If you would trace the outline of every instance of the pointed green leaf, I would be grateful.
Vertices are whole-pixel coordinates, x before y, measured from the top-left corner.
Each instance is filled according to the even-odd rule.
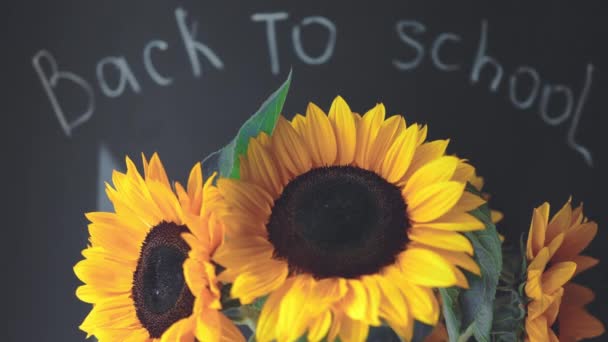
[[[291,81],[291,71],[283,84],[272,94],[266,99],[257,112],[252,115],[240,128],[236,136],[226,146],[204,158],[203,163],[202,162],[204,175],[210,175],[214,172],[218,172],[221,177],[240,178],[240,163],[239,156],[246,153],[250,139],[255,137],[264,132],[270,135],[273,131],[284,104],[289,88]]]
[[[481,277],[471,274],[466,274],[470,287],[466,290],[456,288],[440,290],[444,303],[443,310],[450,341],[458,341],[461,336],[472,333],[476,341],[485,342],[491,341],[491,332],[493,317],[493,305],[497,286],[502,266],[502,258],[501,245],[495,225],[491,222],[490,211],[487,205],[483,205],[470,213],[484,223],[486,229],[477,231],[464,233],[474,246],[475,258],[481,270]],[[472,187],[467,187],[468,191],[478,194],[480,193]]]

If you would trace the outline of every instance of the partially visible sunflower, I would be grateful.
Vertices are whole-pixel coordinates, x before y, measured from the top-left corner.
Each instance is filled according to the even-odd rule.
[[[227,269],[219,275],[220,280],[234,282],[230,293],[246,304],[270,294],[261,312],[256,331],[257,341],[292,341],[307,333],[309,341],[319,341],[326,335],[331,342],[337,335],[344,342],[365,340],[370,325],[379,326],[384,320],[405,340],[411,339],[414,319],[432,325],[438,323],[439,307],[432,288],[469,285],[461,268],[480,275],[480,269],[473,259],[473,246],[460,232],[483,229],[483,224],[467,212],[486,202],[480,197],[465,191],[466,182],[474,175],[474,168],[463,160],[445,154],[448,140],[426,141],[427,127],[414,124],[408,125],[400,114],[386,118],[385,107],[380,103],[362,116],[352,112],[344,99],[336,97],[327,115],[313,103],[309,105],[305,116],[297,114],[291,122],[280,116],[272,137],[264,134],[250,140],[247,152],[240,160],[240,180],[220,179],[217,185],[229,208],[223,219],[226,225],[226,241],[216,253],[215,260]]]
[[[75,274],[86,284],[78,288],[76,294],[82,301],[93,304],[93,308],[80,327],[90,336],[94,335],[100,341],[194,341],[195,337],[202,341],[219,341],[222,334],[232,338],[223,341],[234,341],[243,340],[237,328],[220,313],[219,292],[214,270],[209,261],[210,255],[219,243],[222,230],[207,209],[213,201],[213,192],[209,186],[203,186],[200,164],[195,165],[190,174],[187,191],[176,183],[177,196],[173,191],[160,159],[155,153],[149,162],[143,157],[145,178],[141,176],[133,162],[126,158],[127,174],[114,171],[112,176],[114,187],[107,185],[106,191],[114,206],[115,212],[94,212],[86,215],[89,220],[90,246],[81,252],[85,258],[74,267]],[[182,236],[188,232],[187,241],[197,239],[197,247],[191,249]],[[192,275],[199,265],[202,271]],[[184,278],[183,268],[185,259],[186,274]]]
[[[597,224],[584,217],[582,205],[573,210],[570,199],[549,221],[549,204],[545,203],[534,210],[527,243],[526,254],[528,263],[525,293],[530,301],[527,306],[527,313],[525,327],[527,341],[534,342],[557,341],[566,342],[599,336],[605,332],[603,324],[585,310],[584,306],[593,300],[593,292],[582,286],[569,282],[573,276],[596,265],[598,260],[588,256],[580,255],[597,234]],[[555,325],[557,331],[552,330]]]

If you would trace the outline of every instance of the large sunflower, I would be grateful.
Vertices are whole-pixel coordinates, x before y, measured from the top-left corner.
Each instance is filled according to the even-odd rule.
[[[549,220],[549,204],[545,203],[534,210],[527,243],[526,256],[528,260],[527,278],[525,293],[529,300],[525,325],[527,340],[531,342],[559,341],[563,342],[576,341],[601,335],[604,331],[604,325],[585,310],[584,306],[593,300],[593,292],[588,288],[569,282],[573,276],[596,265],[599,260],[580,254],[594,238],[597,232],[597,224],[584,218],[582,205],[573,210],[570,200]],[[558,333],[553,331],[552,326],[558,327]]]
[[[107,185],[107,193],[115,208],[115,212],[94,212],[86,215],[89,220],[90,246],[83,251],[84,259],[74,267],[75,274],[86,284],[78,288],[76,294],[82,301],[93,304],[93,308],[80,327],[90,336],[94,335],[101,341],[193,341],[195,337],[202,341],[219,341],[219,335],[229,336],[225,341],[238,341],[240,334],[237,328],[217,311],[220,307],[218,285],[215,279],[215,272],[209,261],[210,255],[220,242],[223,232],[209,211],[209,207],[213,202],[213,190],[207,185],[203,188],[201,168],[199,163],[192,169],[186,190],[176,183],[177,195],[172,189],[160,159],[155,153],[149,162],[143,157],[145,178],[141,176],[131,160],[126,158],[127,173],[113,172],[113,187]],[[189,241],[197,240],[197,247],[191,249],[183,238]],[[184,278],[183,266],[186,270]]]
[[[224,217],[227,237],[214,259],[227,269],[219,275],[221,280],[233,282],[231,294],[246,304],[270,293],[258,321],[256,336],[259,341],[292,341],[307,332],[310,341],[318,341],[327,335],[331,342],[338,335],[342,341],[363,341],[367,335],[369,326],[387,322],[402,338],[411,339],[414,319],[429,324],[436,324],[440,309],[431,288],[469,285],[460,267],[479,275],[480,269],[472,258],[473,246],[460,232],[482,229],[484,225],[467,212],[485,203],[481,198],[465,191],[466,181],[475,175],[473,167],[458,158],[445,155],[448,140],[425,142],[428,127],[414,124],[408,126],[401,115],[385,118],[385,107],[380,103],[362,116],[352,112],[344,100],[338,96],[333,102],[328,115],[312,103],[307,107],[306,116],[296,115],[291,122],[280,116],[272,136],[263,134],[251,140],[247,151],[240,161],[240,180],[220,179],[216,186],[229,207]]]

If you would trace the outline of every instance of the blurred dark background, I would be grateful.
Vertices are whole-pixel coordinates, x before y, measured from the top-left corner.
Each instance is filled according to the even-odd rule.
[[[585,203],[585,214],[599,223],[600,232],[586,254],[602,259],[600,265],[578,277],[578,282],[592,287],[598,297],[589,309],[607,324],[608,256],[608,218],[606,202],[606,111],[608,107],[608,59],[606,11],[599,1],[473,2],[397,1],[381,2],[269,1],[242,2],[232,1],[117,1],[79,2],[63,1],[14,3],[3,11],[3,102],[3,154],[9,158],[2,163],[5,227],[2,235],[4,280],[9,341],[83,341],[86,335],[77,328],[91,307],[78,301],[73,292],[79,284],[72,270],[87,242],[85,212],[109,208],[100,190],[114,168],[123,169],[125,155],[159,152],[172,179],[184,181],[193,163],[227,143],[239,126],[284,79],[292,66],[293,82],[284,110],[286,116],[303,111],[310,100],[327,110],[334,96],[341,94],[355,111],[363,112],[381,101],[391,113],[403,113],[408,122],[428,123],[430,139],[452,138],[449,152],[470,159],[487,182],[485,190],[492,194],[492,205],[507,215],[498,228],[513,242],[528,229],[532,208],[548,200],[556,211],[571,196]],[[146,63],[147,50],[152,64]]]

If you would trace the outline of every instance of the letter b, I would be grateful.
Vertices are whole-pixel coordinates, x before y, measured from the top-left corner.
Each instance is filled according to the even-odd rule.
[[[63,71],[58,70],[56,61],[50,52],[41,49],[32,59],[32,63],[35,70],[39,77],[43,87],[50,101],[56,116],[62,128],[67,136],[70,137],[73,130],[87,121],[92,117],[94,110],[94,95],[93,90],[89,83],[81,77],[71,72]],[[87,109],[76,118],[70,122],[66,117],[53,90],[58,86],[60,80],[65,80],[70,81],[81,87],[85,92],[89,99]],[[41,65],[41,60],[45,60],[50,66],[50,74],[46,74]]]

